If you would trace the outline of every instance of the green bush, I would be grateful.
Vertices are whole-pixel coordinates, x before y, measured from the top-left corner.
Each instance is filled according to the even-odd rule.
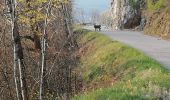
[[[156,0],[158,1],[152,0],[147,0],[147,9],[150,10],[159,10],[165,7],[166,5],[165,1],[166,2],[167,1],[163,0]]]

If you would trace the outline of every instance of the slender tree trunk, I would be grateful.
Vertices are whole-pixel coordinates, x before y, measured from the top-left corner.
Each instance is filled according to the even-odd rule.
[[[42,45],[41,49],[42,61],[41,60],[42,64],[41,69],[40,84],[40,92],[39,90],[40,94],[39,99],[42,100],[43,100],[43,95],[44,97],[46,86],[47,88],[47,83],[45,78],[46,72],[46,51],[47,37],[47,20],[49,12],[49,8],[51,1],[50,1],[46,10],[46,16],[44,22],[44,33],[42,39]]]
[[[24,64],[24,60],[22,47],[21,42],[20,36],[18,30],[18,26],[16,21],[14,21],[14,28],[13,35],[14,39],[15,53],[16,58],[15,61],[17,59],[19,71],[20,79],[20,86],[22,94],[22,99],[24,100],[28,100],[27,86],[26,81],[26,76]]]
[[[13,46],[13,52],[14,52],[14,64],[13,67],[14,67],[14,80],[15,80],[15,89],[16,89],[17,100],[22,100],[22,96],[18,86],[19,85],[18,76],[17,76],[17,63],[19,62],[17,61],[17,56],[16,56],[16,48],[15,45]],[[13,32],[12,32],[13,33]],[[14,38],[14,37],[13,38]],[[14,40],[14,39],[13,39]]]
[[[68,10],[65,4],[62,4],[62,11],[64,15],[64,18],[65,30],[68,35],[68,37],[71,37],[72,34],[69,22],[70,15]]]
[[[45,44],[46,41],[43,37],[42,42],[42,47],[41,54],[42,52],[41,56],[42,54],[42,59],[41,63],[42,61],[41,71],[40,84],[40,95],[39,99],[42,100],[43,100],[44,92],[45,82],[43,81],[45,81],[46,67],[46,62],[45,58],[46,54],[45,55],[46,47],[46,42]]]
[[[17,73],[17,61],[15,53],[14,54],[14,66],[13,64],[14,70],[14,74],[15,86],[16,92],[17,100],[22,100],[22,96],[18,86],[19,84]],[[16,51],[14,47],[13,46],[14,51],[12,52],[15,52]]]
[[[23,60],[24,56],[23,58],[23,52],[21,42],[20,36],[19,34],[17,20],[16,13],[15,8],[16,10],[16,2],[15,0],[11,0],[11,6],[12,10],[11,8],[12,13],[11,11],[12,27],[12,37],[14,44],[13,51],[14,49],[14,76],[16,88],[17,95],[17,99],[20,100],[21,100],[22,97],[22,99],[23,100],[28,100],[27,88],[25,74],[25,70]],[[18,87],[17,74],[16,75],[17,64],[18,64],[20,76],[20,84],[21,92],[23,93],[18,92],[20,91]],[[21,94],[22,96],[21,98],[20,96]]]
[[[13,44],[13,52],[14,56],[13,54],[14,60],[14,66],[13,64],[14,70],[14,74],[15,86],[16,92],[17,100],[22,100],[22,97],[20,92],[18,91],[20,91],[18,87],[19,82],[18,84],[17,71],[17,62],[16,49],[15,44]],[[11,4],[10,6],[9,4],[9,9],[12,10],[11,15],[12,22],[11,20],[12,26],[12,38],[14,42],[14,29],[15,31],[14,27],[15,28],[14,24],[15,16],[15,4],[12,4],[13,3],[15,3],[15,1],[11,0]]]

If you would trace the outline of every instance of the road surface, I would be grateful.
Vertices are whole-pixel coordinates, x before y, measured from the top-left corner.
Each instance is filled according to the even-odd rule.
[[[143,52],[152,58],[156,60],[167,67],[170,71],[170,41],[164,40],[154,37],[142,34],[144,33],[142,32],[130,31],[126,30],[122,31],[108,31],[111,29],[105,29],[100,33],[104,34],[114,40],[116,40],[118,41],[126,44]],[[94,30],[92,26],[86,26],[88,27],[84,27],[87,29]]]

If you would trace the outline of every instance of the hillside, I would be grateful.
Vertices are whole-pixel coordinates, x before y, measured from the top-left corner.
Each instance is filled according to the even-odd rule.
[[[79,89],[76,82],[81,81],[77,78],[78,74],[74,71],[74,69],[78,61],[76,53],[77,49],[72,30],[72,0],[0,0],[0,63],[0,100],[52,100],[65,99],[69,100],[71,96],[79,91]]]
[[[169,73],[164,67],[154,60],[148,57],[142,53],[138,51],[133,48],[127,46],[116,41],[113,41],[109,38],[105,36],[95,32],[91,32],[86,30],[85,29],[78,40],[80,47],[79,54],[80,52],[80,64],[77,69],[82,76],[83,80],[83,91],[78,94],[78,95],[74,97],[74,100],[105,100],[109,99],[114,100],[122,100],[127,99],[125,100],[138,99],[166,99],[170,97],[169,93],[170,85],[170,80]]]
[[[143,11],[145,12],[143,13],[147,20],[146,25],[144,29],[145,33],[152,35],[161,37],[166,39],[170,39],[170,26],[169,28],[170,24],[170,7],[168,3],[164,0],[159,0],[154,4],[153,4],[150,2],[146,3],[148,4],[147,6],[147,10]]]

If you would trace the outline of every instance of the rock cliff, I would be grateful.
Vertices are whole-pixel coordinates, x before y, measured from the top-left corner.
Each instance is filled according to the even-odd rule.
[[[111,7],[112,17],[114,21],[113,22],[113,28],[117,30],[120,29],[124,28],[126,29],[133,28],[140,25],[142,18],[141,14],[141,10],[144,6],[145,4],[145,0],[112,0],[111,5]]]
[[[111,13],[113,21],[113,23],[112,25],[114,30],[125,29],[133,29],[144,30],[145,33],[151,35],[158,36],[163,38],[170,39],[170,0],[112,0],[111,5]]]

